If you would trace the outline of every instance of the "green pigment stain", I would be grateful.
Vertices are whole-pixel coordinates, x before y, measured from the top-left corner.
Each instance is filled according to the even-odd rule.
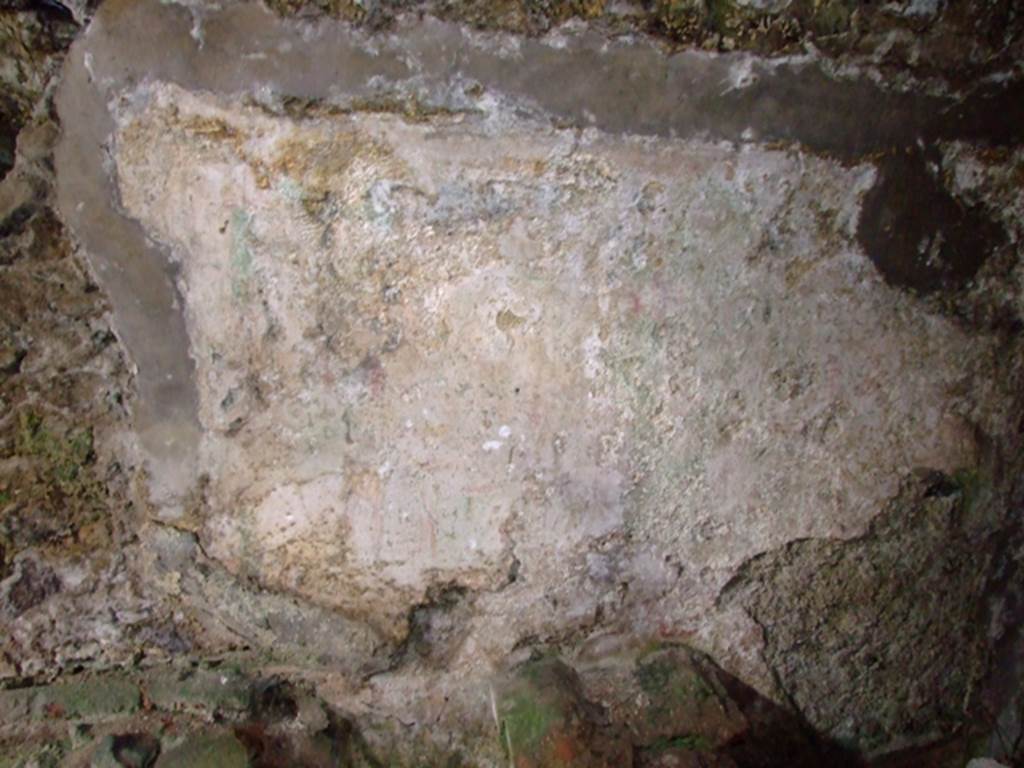
[[[282,197],[290,202],[296,203],[300,202],[304,199],[305,194],[301,186],[293,180],[284,176],[276,183],[276,190]]]
[[[241,209],[235,209],[232,213],[230,222],[232,239],[231,258],[232,292],[235,299],[247,298],[248,286],[253,271],[253,255],[251,247],[252,235],[251,227],[252,215]]]

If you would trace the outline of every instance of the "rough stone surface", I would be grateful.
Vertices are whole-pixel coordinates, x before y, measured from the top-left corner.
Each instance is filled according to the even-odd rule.
[[[250,682],[234,665],[227,664],[211,668],[196,668],[163,670],[148,676],[144,683],[144,693],[148,702],[161,709],[172,711],[183,709],[205,711],[211,716],[222,715],[226,712],[244,710],[249,706]]]
[[[496,711],[502,741],[511,763],[522,768],[541,768],[545,766],[571,765],[598,768],[617,766],[632,767],[632,755],[606,724],[600,722],[600,714],[583,698],[578,679],[573,671],[557,660],[542,660],[525,665],[497,696]]]
[[[184,744],[161,755],[156,764],[157,768],[245,768],[250,765],[244,746],[235,736],[229,733],[213,734],[195,737]]]
[[[9,2],[0,3],[0,82],[4,85],[0,96],[0,178],[4,177],[15,163],[17,137],[22,128],[32,121],[43,94],[58,74],[64,52],[78,30],[71,17],[51,9],[32,9],[19,2]]]
[[[127,567],[131,552],[132,504],[129,498],[130,458],[122,440],[129,427],[128,405],[133,385],[128,363],[112,329],[109,305],[52,207],[53,145],[59,134],[50,97],[64,49],[73,37],[74,25],[64,15],[37,9],[13,9],[6,2],[0,6],[0,45],[2,49],[0,123],[9,118],[18,129],[16,157],[0,184],[0,551],[0,678],[48,676],[82,665],[106,664],[131,658],[140,646],[182,647],[182,642],[140,594]],[[17,103],[8,114],[8,97]]]
[[[749,564],[727,599],[742,601],[765,632],[768,659],[782,685],[813,722],[825,724],[829,732],[865,746],[885,741],[895,732],[921,732],[932,726],[938,734],[953,728],[963,717],[963,702],[984,673],[975,649],[985,646],[989,608],[985,601],[987,581],[993,571],[984,541],[991,531],[988,483],[973,474],[953,478],[932,475],[912,484],[872,525],[868,534],[854,542],[803,541],[763,555]],[[964,627],[955,638],[943,633],[946,626]]]
[[[100,741],[92,755],[90,768],[151,768],[160,753],[160,741],[153,736],[143,733],[123,733],[106,737]]]
[[[140,706],[141,700],[138,686],[124,677],[109,676],[96,679],[72,680],[43,687],[24,688],[0,691],[0,712],[4,713],[7,726],[20,719],[42,720],[56,718],[66,718],[72,720],[98,720],[133,712]]]
[[[900,0],[880,4],[847,0],[653,0],[646,2],[617,2],[610,0],[325,0],[268,0],[268,6],[283,15],[309,19],[325,12],[374,29],[389,29],[403,12],[427,13],[482,28],[529,34],[547,33],[568,20],[585,20],[612,35],[647,32],[668,44],[719,51],[749,50],[763,55],[823,50],[839,69],[868,60],[892,83],[921,82],[966,84],[989,73],[1012,68],[1020,57],[1024,31],[1024,18],[1011,0],[969,0],[953,3],[936,0]]]
[[[843,765],[854,756],[806,733],[794,717],[887,765],[963,765],[971,755],[1016,760],[1021,720],[1015,626],[1020,622],[1021,349],[1024,285],[1019,14],[1007,2],[815,3],[343,3],[271,2],[280,20],[256,4],[107,3],[71,53],[57,98],[63,137],[54,159],[53,73],[93,4],[1,4],[0,193],[0,445],[0,679],[11,728],[0,729],[0,753],[14,765],[85,765],[104,736],[109,758],[128,735],[155,738],[164,756],[197,748],[215,717],[234,758],[270,765],[508,765],[503,726],[528,669],[548,669],[539,699],[558,727],[516,730],[519,762],[657,765]],[[193,663],[130,677],[126,710],[45,682],[58,671],[242,648],[259,671]],[[780,59],[667,51],[665,43],[795,54]],[[694,644],[727,669],[677,645],[622,651],[653,638]],[[503,31],[478,33],[432,17]],[[319,18],[323,10],[361,28]]]
[[[985,597],[991,564],[948,601],[941,572],[970,569],[954,542],[982,540],[1005,525],[1013,492],[1020,355],[1005,325],[963,322],[942,300],[1016,261],[1012,232],[979,201],[960,222],[956,187],[929,168],[935,152],[890,154],[877,169],[865,153],[890,141],[984,135],[1005,144],[1002,123],[943,122],[929,116],[942,102],[892,98],[877,128],[828,134],[802,113],[799,99],[772,110],[746,90],[778,82],[851,105],[869,94],[860,85],[829,93],[813,69],[796,66],[743,79],[743,61],[686,56],[664,63],[653,50],[631,43],[600,53],[585,33],[559,45],[533,44],[527,70],[505,54],[477,54],[487,40],[434,22],[406,34],[404,59],[339,26],[277,22],[258,9],[232,6],[192,18],[169,7],[112,3],[78,45],[58,102],[64,113],[81,115],[58,152],[61,206],[92,258],[140,371],[140,433],[155,521],[187,531],[173,556],[168,533],[147,537],[169,594],[194,605],[198,594],[212,595],[224,633],[273,646],[289,623],[326,611],[368,634],[346,656],[380,683],[344,683],[368,711],[410,715],[405,670],[425,669],[450,692],[483,681],[523,643],[567,643],[621,631],[691,639],[761,691],[794,705],[817,727],[866,749],[929,735],[983,676],[985,631],[965,607]],[[679,78],[724,74],[740,95],[705,96],[706,110],[724,121],[707,127],[688,109],[663,114],[664,92],[637,90],[623,100],[582,92],[575,107],[528,77],[556,68],[566,75],[592,58],[656,63]],[[301,601],[304,613],[266,632],[226,618],[263,595],[225,606],[221,579]],[[222,49],[259,63],[271,47],[286,59],[301,33],[340,64],[339,81],[260,63],[261,74],[218,64]],[[886,642],[907,632],[929,644],[912,676],[921,694],[905,695],[903,678],[862,677],[878,655],[891,664],[919,648]],[[889,182],[915,172],[932,201],[909,231],[937,243],[935,254],[888,234],[896,221],[909,228],[906,190]],[[853,604],[898,558],[908,577],[861,618],[864,636],[846,630]],[[443,42],[468,57],[453,77],[426,51]],[[791,607],[810,579],[817,609],[804,623]],[[153,27],[161,56],[148,56],[133,31]],[[204,562],[217,579],[185,577],[188,562]],[[96,142],[112,147],[106,167],[85,150]],[[915,590],[909,576],[927,564],[937,573]],[[939,489],[906,494],[923,472]],[[959,656],[961,674],[941,681],[939,671]],[[372,92],[358,85],[360,72],[380,72]],[[764,144],[784,137],[803,143],[803,149]],[[965,262],[971,236],[986,249]],[[935,504],[946,510],[946,523],[929,523]],[[591,128],[571,124],[592,107]],[[1019,316],[1012,291],[1001,311]],[[158,322],[175,329],[150,342]],[[273,31],[254,44],[247,30]]]

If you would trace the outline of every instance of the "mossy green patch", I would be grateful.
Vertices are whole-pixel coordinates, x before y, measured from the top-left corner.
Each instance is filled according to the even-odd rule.
[[[820,35],[828,35],[839,34],[846,31],[850,27],[851,11],[842,0],[831,0],[822,4],[815,10],[812,21],[813,29]]]
[[[642,659],[637,663],[635,677],[642,690],[654,699],[663,700],[667,703],[690,700],[702,702],[711,697],[712,691],[706,682],[696,673],[690,670],[681,670],[677,662],[671,654],[665,654],[646,661]]]
[[[660,695],[667,687],[671,678],[672,670],[669,660],[663,656],[649,661],[640,660],[637,664],[635,675],[637,681],[643,691],[649,695]]]
[[[18,746],[6,744],[0,744],[0,768],[57,768],[62,762],[68,750],[68,745],[66,741],[59,741],[43,744],[38,743]]]
[[[308,13],[310,10],[350,21],[362,21],[366,19],[367,13],[360,3],[353,0],[267,0],[267,5],[276,13],[283,16],[289,16],[301,13]]]
[[[250,691],[250,680],[234,665],[224,665],[213,669],[202,668],[182,670],[169,669],[159,670],[147,676],[143,684],[148,698],[157,708],[169,711],[186,710],[204,710],[214,713],[242,711],[248,706]]]
[[[44,473],[66,494],[77,495],[87,490],[88,478],[84,468],[94,460],[92,427],[62,431],[51,429],[40,415],[32,411],[22,411],[19,415],[15,449],[17,454],[44,460]]]
[[[522,750],[533,752],[539,748],[547,735],[561,722],[561,714],[555,706],[525,692],[517,692],[509,697],[503,704],[503,713],[501,719],[501,728],[503,745],[506,749],[510,748],[514,751]]]
[[[655,8],[655,17],[659,25],[670,37],[679,38],[689,38],[694,36],[697,31],[703,27],[707,16],[707,11],[703,0],[659,0]]]
[[[137,685],[127,678],[115,676],[109,676],[64,682],[32,690],[31,705],[32,717],[36,719],[53,719],[60,718],[90,720],[131,713],[137,711],[141,704],[141,693]]]
[[[195,735],[182,745],[162,756],[159,762],[162,768],[246,768],[250,763],[244,746],[235,736],[229,733]]]
[[[737,10],[732,0],[707,0],[707,25],[713,30],[721,34],[727,34],[736,24],[736,20]]]

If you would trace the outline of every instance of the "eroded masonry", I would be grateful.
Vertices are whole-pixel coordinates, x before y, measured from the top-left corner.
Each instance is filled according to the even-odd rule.
[[[430,16],[400,16],[376,31],[324,16],[284,18],[256,3],[200,5],[107,0],[72,46],[52,99],[61,124],[53,155],[55,208],[109,307],[109,322],[134,376],[124,415],[84,448],[47,432],[46,416],[18,417],[38,460],[117,463],[121,529],[94,616],[58,641],[35,641],[82,562],[27,553],[11,559],[0,584],[13,630],[4,648],[12,684],[0,707],[46,744],[51,720],[88,721],[91,733],[59,751],[66,764],[197,765],[203,753],[222,764],[600,766],[826,764],[929,748],[929,765],[963,765],[970,756],[1014,757],[998,740],[1015,729],[1021,476],[1024,160],[1020,77],[990,77],[965,90],[890,86],[865,67],[838,71],[812,52],[765,59],[749,53],[672,52],[642,34],[611,35],[577,21],[535,37],[476,30]],[[14,198],[39,173],[21,156],[0,189]],[[47,672],[81,672],[72,682],[40,687]],[[178,737],[153,723],[184,711]],[[65,670],[87,638],[101,650]]]

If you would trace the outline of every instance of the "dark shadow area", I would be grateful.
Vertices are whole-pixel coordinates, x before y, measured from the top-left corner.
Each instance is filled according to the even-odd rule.
[[[18,131],[18,126],[14,124],[9,114],[0,110],[0,181],[4,178],[14,165],[14,160],[16,145],[16,139]]]
[[[114,736],[112,742],[112,755],[119,765],[129,768],[151,768],[159,757],[161,750],[161,743],[156,737],[145,733],[127,733]]]
[[[727,744],[720,751],[739,768],[819,768],[826,766],[833,768],[856,768],[865,764],[856,753],[815,732],[812,727],[791,710],[779,706],[736,678],[719,669],[715,671],[718,679],[750,724],[749,730]]]
[[[916,147],[896,151],[886,155],[879,165],[879,179],[865,197],[858,228],[858,239],[877,269],[889,284],[925,294],[941,289],[957,289],[966,285],[976,274],[988,257],[1004,244],[1006,235],[1002,228],[977,209],[968,207],[953,197],[937,177],[940,168],[937,151],[930,157]]]

